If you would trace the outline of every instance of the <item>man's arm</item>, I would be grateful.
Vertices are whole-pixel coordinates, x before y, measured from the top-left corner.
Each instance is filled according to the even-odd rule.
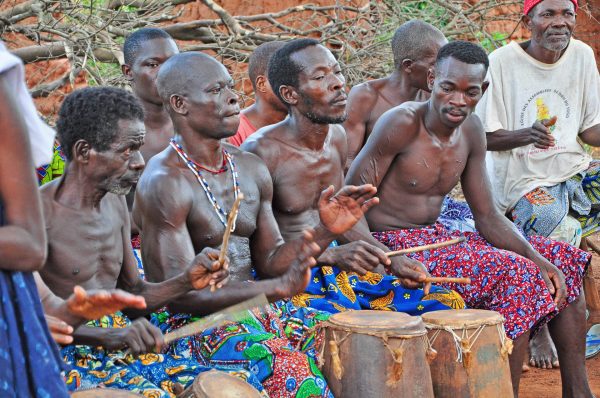
[[[597,124],[583,131],[580,135],[581,140],[585,143],[592,146],[596,147],[600,146],[600,124]]]
[[[564,277],[560,271],[537,252],[518,232],[515,225],[502,215],[499,210],[495,207],[485,166],[485,157],[486,147],[483,128],[478,117],[472,116],[463,124],[462,129],[468,140],[470,151],[466,166],[461,177],[461,184],[466,199],[473,213],[477,230],[488,241],[495,247],[511,251],[521,255],[531,260],[539,266],[551,293],[557,290],[556,301],[565,300],[566,288],[564,282]]]
[[[347,146],[348,150],[344,167],[344,172],[347,172],[356,157],[365,143],[367,138],[367,126],[372,109],[376,102],[377,96],[375,92],[370,88],[368,84],[365,83],[352,87],[348,96],[347,109],[348,116],[343,125],[346,132],[347,140]]]
[[[505,130],[501,129],[493,132],[486,133],[487,143],[487,150],[492,151],[506,151],[531,144],[540,149],[545,149],[555,145],[555,140],[550,131],[544,123],[548,123],[548,121],[537,121],[530,127],[513,131]]]
[[[12,271],[33,271],[38,270],[43,266],[47,252],[47,244],[40,199],[30,147],[26,124],[16,103],[5,75],[0,74],[0,141],[2,145],[0,157],[0,204],[4,211],[0,216],[4,221],[4,225],[0,229],[0,269]]]
[[[394,108],[383,114],[376,123],[367,142],[351,166],[346,177],[346,184],[371,184],[378,187],[386,175],[396,156],[401,155],[405,149],[412,141],[418,130],[415,120],[416,116],[412,110]],[[391,259],[391,271],[400,278],[402,284],[409,288],[415,288],[421,285],[422,281],[428,276],[426,269],[421,263],[404,256],[398,256]],[[362,220],[350,231],[343,236],[349,241],[363,240],[385,252],[390,250],[371,236],[366,220]]]

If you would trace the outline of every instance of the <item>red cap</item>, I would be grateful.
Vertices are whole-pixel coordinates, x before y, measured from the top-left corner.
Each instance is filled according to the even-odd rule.
[[[544,0],[525,0],[524,3],[524,7],[523,12],[525,15],[528,14],[531,9],[538,4]],[[574,5],[575,9],[576,12],[578,8],[578,4],[577,0],[571,0]]]

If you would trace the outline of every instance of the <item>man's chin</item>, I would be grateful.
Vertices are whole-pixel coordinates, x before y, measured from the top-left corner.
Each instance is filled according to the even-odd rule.
[[[336,115],[317,115],[310,113],[306,114],[306,117],[312,122],[316,124],[340,124],[344,122],[347,118],[347,113],[344,112],[342,115],[334,116]]]
[[[122,195],[124,196],[130,193],[132,189],[132,185],[128,185],[130,186],[112,186],[109,190],[110,193],[117,195]]]

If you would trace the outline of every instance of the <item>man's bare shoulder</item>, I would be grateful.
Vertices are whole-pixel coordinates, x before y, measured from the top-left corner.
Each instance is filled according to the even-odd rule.
[[[372,134],[376,133],[378,131],[383,131],[390,133],[406,135],[412,132],[418,133],[422,118],[427,106],[427,103],[409,101],[388,110],[381,116],[375,125]]]
[[[274,166],[280,158],[279,154],[287,141],[286,119],[284,121],[271,125],[263,127],[253,134],[244,142],[240,148],[243,151],[256,155],[259,161],[270,168]]]
[[[376,103],[380,93],[387,83],[387,78],[378,79],[364,82],[354,86],[349,93],[349,101],[360,105],[363,110],[370,111]]]
[[[461,126],[461,130],[462,134],[466,137],[469,143],[473,149],[486,150],[487,143],[486,136],[483,124],[480,118],[475,114],[471,114],[463,123]]]
[[[48,227],[50,219],[53,215],[53,211],[54,199],[58,188],[63,178],[61,177],[45,184],[39,188],[40,195],[42,203],[43,216]]]

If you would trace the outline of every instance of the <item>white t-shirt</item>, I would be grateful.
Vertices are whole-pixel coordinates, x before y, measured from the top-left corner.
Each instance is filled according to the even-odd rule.
[[[502,129],[512,131],[532,126],[536,120],[549,119],[557,115],[557,123],[550,128],[556,142],[555,146],[544,150],[535,148],[533,144],[507,151],[490,151],[493,161],[493,170],[489,170],[497,206],[504,212],[513,207],[522,196],[538,187],[555,185],[564,181],[588,167],[591,159],[578,139],[578,134],[590,127],[600,123],[600,80],[592,48],[573,38],[561,58],[555,64],[545,64],[538,61],[525,52],[517,42],[512,42],[490,54],[490,65],[487,78],[491,85],[478,105],[476,112],[482,120],[486,132],[493,132]]]
[[[7,77],[6,81],[10,84],[11,93],[14,97],[27,127],[34,166],[38,167],[51,163],[53,152],[53,146],[55,134],[54,130],[44,123],[38,114],[32,99],[25,84],[24,75],[24,67],[22,61],[7,50],[4,44],[0,40],[0,74]]]

